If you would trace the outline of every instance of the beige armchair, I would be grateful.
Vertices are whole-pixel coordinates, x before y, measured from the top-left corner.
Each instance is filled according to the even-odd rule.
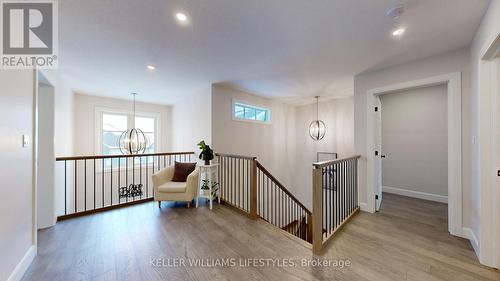
[[[158,202],[159,208],[161,208],[161,201],[177,201],[188,202],[188,208],[189,208],[193,199],[196,198],[198,191],[199,177],[198,167],[187,177],[187,182],[173,182],[172,180],[174,173],[174,166],[170,166],[159,171],[152,176],[154,191],[154,200]]]

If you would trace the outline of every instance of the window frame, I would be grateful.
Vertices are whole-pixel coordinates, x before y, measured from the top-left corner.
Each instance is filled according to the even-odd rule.
[[[262,124],[269,125],[272,123],[272,110],[268,107],[257,105],[254,103],[249,102],[242,100],[236,99],[232,99],[231,115],[233,121],[252,123]],[[268,120],[266,121],[255,120],[236,117],[236,114],[235,109],[236,105],[240,105],[244,107],[256,109],[266,111],[268,115]]]
[[[95,107],[95,122],[94,129],[95,133],[94,142],[94,155],[103,155],[102,142],[102,138],[104,130],[102,125],[103,119],[103,114],[118,115],[127,115],[127,129],[132,129],[135,125],[134,114],[132,110],[127,110],[114,108],[100,107]],[[155,149],[154,153],[158,153],[162,148],[162,144],[158,143],[162,139],[161,124],[161,113],[155,112],[136,111],[136,117],[155,118],[155,137],[154,141],[155,145]]]

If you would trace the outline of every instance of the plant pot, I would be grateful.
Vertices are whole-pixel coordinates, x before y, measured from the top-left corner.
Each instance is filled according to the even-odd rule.
[[[204,164],[208,166],[209,164],[210,166],[210,160],[204,159]]]

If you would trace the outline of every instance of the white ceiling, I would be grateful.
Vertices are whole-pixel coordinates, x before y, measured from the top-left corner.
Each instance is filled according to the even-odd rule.
[[[154,0],[60,0],[59,23],[60,71],[73,81],[73,88],[85,93],[129,99],[129,92],[140,92],[139,100],[165,104],[175,103],[178,99],[198,92],[207,91],[212,83],[221,83],[265,96],[276,98],[294,98],[319,94],[325,96],[350,93],[354,74],[386,67],[464,47],[469,44],[488,5],[488,0],[405,0],[406,12],[400,19],[392,20],[385,16],[386,10],[397,1],[391,0],[197,0],[174,1]],[[179,26],[173,17],[177,11],[184,11],[190,16],[190,25]],[[391,39],[392,30],[400,26],[406,27],[406,32],[400,40]],[[151,63],[158,68],[152,71],[145,68]]]

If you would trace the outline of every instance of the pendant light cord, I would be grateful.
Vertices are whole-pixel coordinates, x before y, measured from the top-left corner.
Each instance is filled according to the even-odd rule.
[[[317,106],[317,119],[315,120],[319,120],[319,96],[314,97],[316,98]]]
[[[133,97],[133,109],[134,123],[135,125],[136,111],[136,97],[137,93],[132,93]]]

